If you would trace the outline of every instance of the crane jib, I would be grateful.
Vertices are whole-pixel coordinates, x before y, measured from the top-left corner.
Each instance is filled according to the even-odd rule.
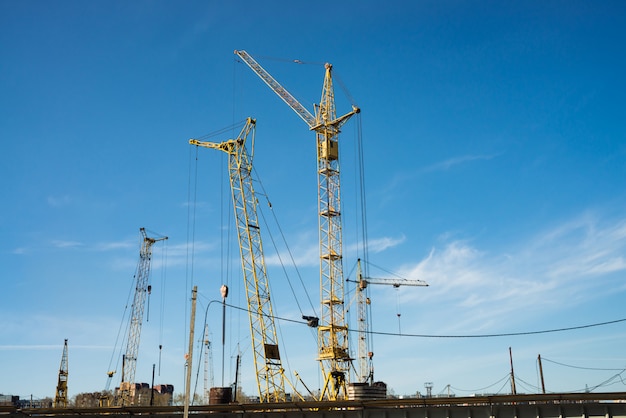
[[[253,58],[244,50],[235,50],[234,53],[242,59],[269,87],[293,110],[304,120],[311,129],[318,124],[315,117],[292,95],[283,87]]]

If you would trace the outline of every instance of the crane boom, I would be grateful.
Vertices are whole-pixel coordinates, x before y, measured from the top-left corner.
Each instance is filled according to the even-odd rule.
[[[127,405],[132,404],[134,400],[135,384],[135,376],[140,339],[141,329],[143,321],[146,297],[150,290],[149,282],[152,252],[152,247],[156,242],[169,239],[168,237],[152,238],[147,236],[145,228],[140,228],[141,240],[140,256],[136,274],[136,284],[131,312],[127,347],[122,366],[122,375],[120,385],[120,395],[117,402],[122,405]]]
[[[336,117],[331,64],[325,64],[325,73],[320,104],[315,106],[315,117],[288,92],[247,53],[241,49],[234,52],[306,123],[309,129],[316,132],[318,187],[318,212],[319,234],[321,318],[318,330],[318,358],[324,380],[324,386],[319,397],[334,400],[347,396],[347,386],[351,362],[348,344],[348,329],[345,317],[342,242],[338,140],[339,129],[353,116],[361,111],[356,105],[345,115]]]
[[[375,278],[370,277],[366,278],[361,278],[360,282],[360,286],[364,288],[370,284],[385,285],[390,285],[394,287],[407,286],[413,286],[422,287],[429,286],[427,283],[421,280],[413,280],[396,278],[392,279],[380,278]]]
[[[205,142],[193,139],[189,140],[190,144],[222,151],[228,154],[228,169],[237,228],[242,266],[248,306],[253,354],[260,402],[286,402],[284,370],[281,363],[273,312],[257,213],[257,200],[255,196],[251,174],[252,170],[252,153],[248,153],[245,144],[250,134],[251,140],[250,150],[254,147],[255,120],[249,118],[238,137],[221,143]]]
[[[255,60],[246,51],[240,50],[235,50],[235,54],[239,56],[285,103],[295,111],[298,116],[304,120],[310,128],[314,127],[316,124],[316,118],[302,105],[285,89]]]

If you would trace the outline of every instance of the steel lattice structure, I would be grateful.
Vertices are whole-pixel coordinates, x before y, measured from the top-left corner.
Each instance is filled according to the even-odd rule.
[[[303,106],[245,51],[234,51],[271,89],[307,123],[309,129],[316,132],[317,152],[318,196],[319,243],[320,257],[320,297],[322,310],[318,332],[318,352],[324,383],[324,387],[320,395],[322,399],[336,400],[346,396],[346,386],[348,382],[351,362],[348,341],[348,329],[345,317],[342,248],[342,239],[338,137],[341,127],[354,115],[361,111],[355,105],[350,112],[338,118],[336,116],[331,64],[325,64],[325,74],[320,104],[315,107],[315,117]]]
[[[152,247],[156,242],[169,239],[167,237],[155,238],[148,237],[145,228],[140,228],[141,240],[140,256],[135,277],[136,279],[136,284],[131,312],[126,353],[125,352],[122,368],[122,376],[119,391],[119,395],[116,399],[117,405],[128,405],[134,403],[135,381],[135,376],[140,340],[141,331],[144,315],[146,297],[150,291],[149,283],[152,253]]]
[[[276,329],[270,296],[270,292],[257,213],[257,204],[251,175],[253,154],[247,151],[246,142],[250,136],[250,149],[253,150],[255,133],[255,120],[249,118],[238,137],[221,143],[206,142],[190,139],[190,144],[219,150],[228,154],[228,168],[239,243],[243,275],[247,298],[254,363],[259,394],[261,402],[286,402],[284,369],[281,362]]]

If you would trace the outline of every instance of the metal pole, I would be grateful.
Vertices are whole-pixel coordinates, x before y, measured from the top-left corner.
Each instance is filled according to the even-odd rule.
[[[222,285],[220,289],[221,293],[223,306],[222,329],[222,376],[221,387],[224,387],[224,378],[225,372],[224,374],[225,352],[225,318],[226,306],[225,302],[228,295],[228,288],[226,285]]]
[[[544,378],[541,359],[540,353],[538,356],[538,360],[540,376],[541,381],[542,393],[544,394],[546,393],[545,388]]]
[[[512,394],[515,395],[516,395],[515,379],[513,366],[512,353],[511,347],[509,347],[510,360],[511,374],[511,382]]]
[[[236,370],[234,386],[233,402],[237,402],[237,396],[238,382],[239,370],[240,358],[240,354],[238,354],[236,358]]]
[[[190,323],[189,346],[188,352],[186,358],[186,368],[187,366],[186,375],[185,395],[184,399],[184,418],[188,418],[189,412],[189,407],[190,389],[191,379],[193,351],[194,334],[195,314],[196,308],[197,286],[194,286],[192,292],[192,299],[191,316]]]
[[[154,394],[154,387],[155,369],[156,364],[153,364],[152,377],[151,398],[150,396],[150,406],[153,406]]]

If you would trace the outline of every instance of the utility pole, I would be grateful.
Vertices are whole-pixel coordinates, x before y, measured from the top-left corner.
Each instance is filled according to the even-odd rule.
[[[228,287],[224,283],[220,289],[221,294],[222,298],[222,353],[222,367],[221,371],[222,373],[222,377],[221,386],[224,387],[224,374],[225,352],[225,325],[226,319],[225,321],[226,309],[226,299],[228,295]]]
[[[516,396],[516,392],[515,379],[513,366],[512,353],[511,347],[509,347],[510,360],[511,374],[511,384],[512,394]]]
[[[191,377],[193,361],[192,359],[193,355],[194,331],[195,320],[196,306],[197,290],[197,286],[194,286],[192,292],[192,297],[191,316],[190,323],[189,346],[188,352],[186,358],[186,380],[184,402],[184,418],[188,418],[189,412],[189,403],[190,393]]]
[[[542,363],[540,353],[538,356],[538,360],[540,376],[542,392],[544,394],[546,393],[545,388],[544,376],[543,374]]]

